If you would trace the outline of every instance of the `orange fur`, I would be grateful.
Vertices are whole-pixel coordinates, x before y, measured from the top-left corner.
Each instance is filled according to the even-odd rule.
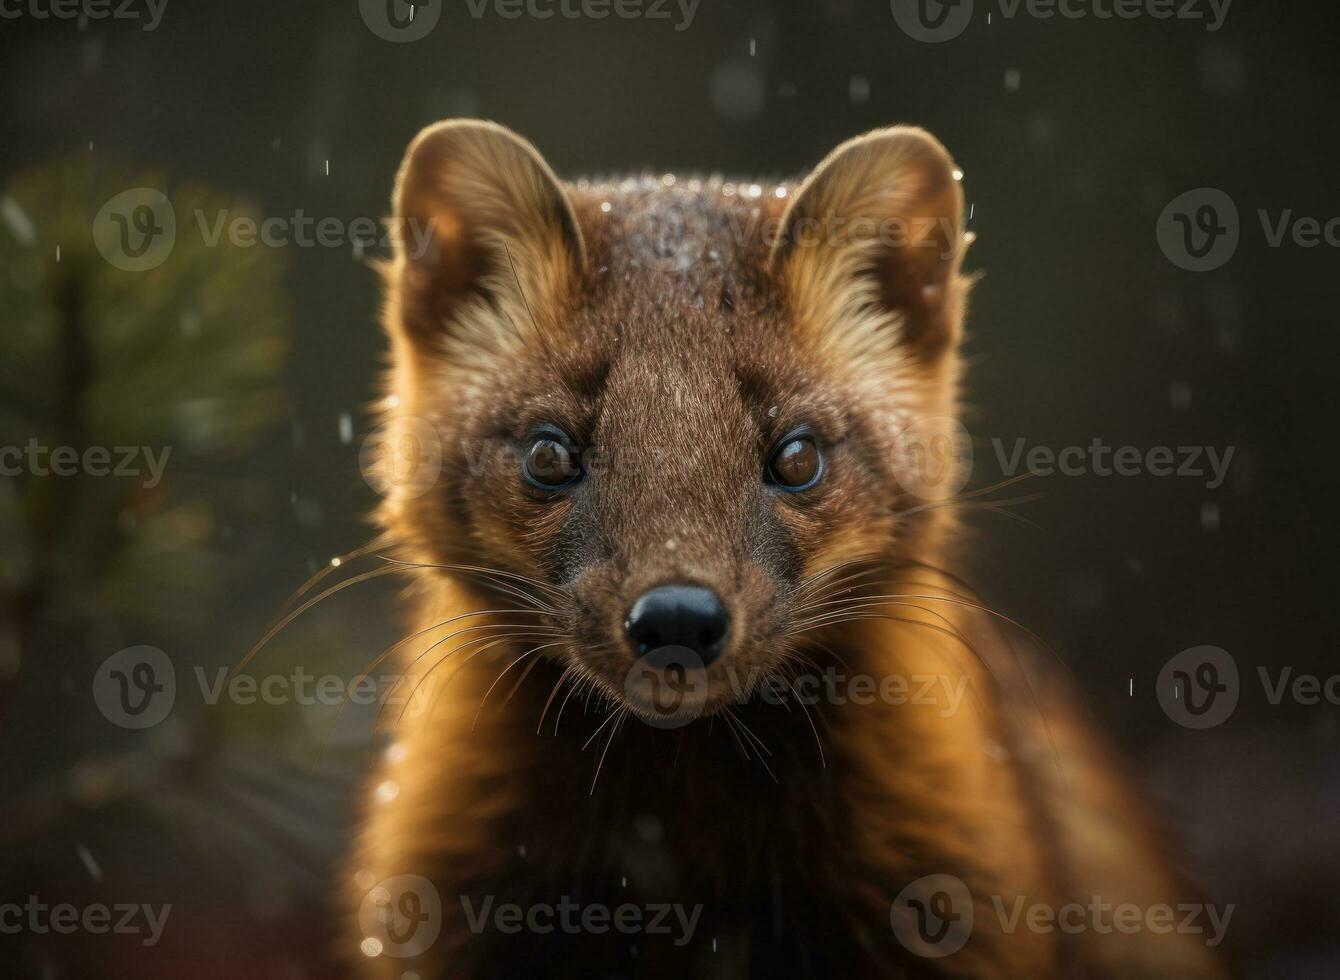
[[[403,650],[407,685],[427,684],[432,710],[408,712],[374,781],[397,791],[370,794],[349,879],[355,907],[374,883],[401,874],[428,878],[443,902],[442,936],[415,957],[360,956],[367,976],[504,976],[1219,977],[1215,956],[1193,937],[1064,935],[1003,927],[991,900],[1177,902],[1184,894],[1157,845],[1157,830],[1102,745],[1077,718],[1064,684],[1011,648],[1004,630],[941,568],[953,558],[952,495],[932,487],[915,500],[899,482],[909,425],[942,434],[958,415],[958,342],[967,298],[961,192],[947,151],[920,129],[892,127],[843,144],[797,188],[692,180],[561,185],[531,146],[492,123],[452,122],[427,129],[411,146],[395,192],[399,216],[432,226],[434,249],[417,260],[401,251],[386,274],[392,432],[431,432],[444,464],[435,484],[389,495],[379,514],[389,548],[418,568],[412,590],[412,629],[426,632]],[[642,724],[621,682],[635,660],[621,634],[630,603],[648,587],[687,580],[716,591],[731,613],[730,647],[707,669],[706,717],[670,731]],[[683,946],[653,936],[472,934],[460,899],[539,903],[570,893],[604,904],[674,902],[703,906],[702,931]],[[924,959],[900,943],[890,922],[900,890],[930,873],[958,876],[973,893],[977,920],[970,942],[951,956]],[[930,703],[820,703],[810,712],[760,702],[762,678],[797,682],[818,663],[835,662],[852,677],[945,679]],[[541,497],[521,485],[514,448],[537,423],[552,424],[605,455],[576,493]],[[798,423],[813,427],[829,468],[813,493],[784,498],[759,483],[768,446]],[[804,231],[834,218],[848,231],[807,240]],[[886,617],[823,622],[827,607]]]

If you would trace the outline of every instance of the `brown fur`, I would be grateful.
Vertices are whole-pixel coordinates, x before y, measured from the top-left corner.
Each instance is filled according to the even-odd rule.
[[[427,632],[401,650],[407,685],[425,684],[431,709],[408,711],[376,779],[397,792],[371,794],[350,881],[355,906],[366,901],[369,884],[398,874],[427,877],[442,898],[442,936],[421,956],[359,956],[367,976],[912,977],[1218,977],[1218,968],[1198,937],[1003,932],[990,900],[1176,902],[1186,897],[1161,857],[1155,830],[1101,746],[1075,717],[1063,684],[1015,653],[1001,630],[940,567],[951,559],[952,506],[922,506],[898,484],[907,425],[946,427],[957,414],[960,334],[965,305],[961,190],[946,151],[916,128],[882,129],[841,146],[800,187],[644,179],[562,186],[530,145],[491,123],[448,122],[426,130],[411,145],[396,188],[397,215],[433,227],[433,248],[418,258],[401,249],[387,275],[391,431],[437,434],[443,458],[439,479],[425,492],[389,494],[378,517],[398,558],[416,564],[412,629]],[[623,692],[632,657],[621,635],[629,604],[649,586],[685,580],[714,588],[733,615],[728,651],[710,668],[706,717],[671,731],[641,724]],[[470,933],[460,899],[555,903],[565,893],[583,902],[703,904],[694,940],[680,947],[659,936]],[[787,675],[833,657],[848,676],[942,675],[966,681],[965,705],[820,704],[810,710],[737,702],[725,672]],[[966,947],[946,958],[920,958],[897,942],[890,906],[904,885],[935,872],[962,878],[976,899],[976,926]],[[548,498],[519,480],[516,445],[538,423],[553,423],[600,454],[579,491]],[[885,577],[856,580],[848,599],[892,593],[921,596],[869,609],[882,615],[793,634],[824,570],[874,555]],[[829,466],[822,484],[804,495],[770,493],[759,480],[766,452],[778,437],[803,422],[817,433]],[[502,623],[549,628],[442,656]],[[441,568],[443,564],[503,569],[544,585]],[[539,617],[508,586],[554,606]],[[876,232],[890,220],[907,235],[891,242]],[[805,234],[835,215],[845,231]],[[461,619],[486,608],[519,611]]]

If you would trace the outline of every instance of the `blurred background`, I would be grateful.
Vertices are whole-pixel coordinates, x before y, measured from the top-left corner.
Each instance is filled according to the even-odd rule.
[[[1336,675],[1334,382],[1340,281],[1337,244],[1271,241],[1275,222],[1340,217],[1334,158],[1336,15],[1328,4],[1197,3],[1202,19],[1138,17],[1039,17],[1002,0],[979,0],[959,35],[931,44],[904,30],[889,3],[860,0],[707,0],[653,17],[509,17],[492,4],[424,3],[398,28],[377,2],[122,3],[124,16],[51,15],[50,0],[6,0],[0,12],[0,447],[15,447],[0,483],[0,902],[172,904],[162,936],[0,932],[0,973],[24,977],[326,977],[336,938],[327,897],[348,830],[350,801],[370,758],[375,702],[338,714],[330,701],[242,704],[208,694],[279,616],[302,581],[370,538],[366,515],[376,498],[358,467],[382,352],[372,260],[388,252],[357,220],[381,220],[403,147],[421,126],[451,115],[494,118],[532,139],[562,177],[669,171],[767,177],[801,175],[839,141],[876,125],[913,121],[939,134],[963,168],[979,271],[967,344],[974,489],[998,482],[1016,446],[1209,447],[1232,461],[1220,486],[1202,455],[1199,476],[1050,475],[1018,486],[1029,502],[970,515],[970,579],[996,607],[1039,633],[1068,663],[1094,717],[1122,746],[1178,831],[1169,840],[1213,902],[1237,906],[1228,936],[1249,977],[1331,977],[1339,966],[1337,704],[1285,696],[1274,705],[1260,676]],[[340,592],[286,629],[265,652],[256,673],[352,679],[398,632],[393,589],[374,579]],[[1205,731],[1177,725],[1153,693],[1168,658],[1202,644],[1229,651],[1242,681],[1236,711]],[[1237,208],[1238,248],[1216,268],[1194,272],[1159,244],[1159,217],[1177,196],[1200,187],[1222,190]],[[108,657],[143,646],[164,652],[176,694],[163,718],[134,715],[136,674]],[[113,447],[109,474],[58,475],[25,447]],[[96,238],[119,220],[131,243],[159,220],[164,199],[178,222],[170,255]],[[283,219],[284,243],[212,241],[216,221]],[[304,217],[343,229],[317,242],[294,227]]]

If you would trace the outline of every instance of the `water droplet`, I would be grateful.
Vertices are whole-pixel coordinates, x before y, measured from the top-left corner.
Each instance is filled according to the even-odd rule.
[[[35,228],[27,215],[13,198],[6,196],[0,202],[0,216],[9,230],[22,245],[31,246],[35,240]]]
[[[1202,84],[1207,92],[1218,97],[1230,97],[1239,95],[1246,89],[1247,75],[1246,63],[1240,46],[1223,42],[1209,44],[1201,50],[1198,60]]]
[[[634,828],[639,838],[645,842],[654,843],[660,841],[663,835],[663,829],[659,820],[653,814],[641,814],[634,818]]]
[[[869,79],[862,75],[853,75],[849,81],[849,96],[852,103],[860,105],[868,102],[871,94],[871,89]]]
[[[754,118],[760,114],[764,104],[766,84],[763,74],[757,63],[744,59],[722,61],[713,72],[710,83],[710,97],[713,108],[719,117],[732,121],[742,121]]]
[[[1203,530],[1207,532],[1216,532],[1220,530],[1221,524],[1221,514],[1219,505],[1211,500],[1202,504],[1201,513],[1201,525]]]
[[[77,846],[77,853],[81,861],[91,876],[96,881],[101,881],[103,878],[103,874],[99,864],[85,845],[81,844]]]
[[[1169,394],[1171,407],[1177,411],[1185,411],[1191,406],[1192,394],[1191,385],[1187,382],[1175,382],[1170,385]]]

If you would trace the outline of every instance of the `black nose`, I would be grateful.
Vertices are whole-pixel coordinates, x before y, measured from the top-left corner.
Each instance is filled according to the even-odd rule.
[[[707,666],[720,655],[729,626],[729,617],[719,598],[711,589],[690,585],[664,585],[646,592],[632,606],[625,624],[628,635],[639,657],[659,648],[674,646],[685,647],[695,652]]]

